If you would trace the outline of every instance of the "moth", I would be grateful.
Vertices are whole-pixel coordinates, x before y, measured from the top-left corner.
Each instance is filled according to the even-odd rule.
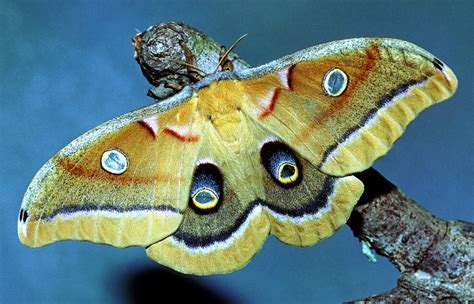
[[[117,247],[145,246],[148,257],[180,272],[196,274],[226,273],[241,268],[255,255],[270,234],[289,245],[310,246],[329,236],[345,224],[365,186],[352,174],[369,168],[375,160],[387,152],[412,120],[424,109],[451,96],[457,88],[457,80],[451,69],[431,54],[416,45],[401,40],[378,38],[359,38],[332,42],[312,47],[261,66],[238,71],[222,71],[209,75],[166,100],[112,119],[77,138],[52,157],[35,175],[24,196],[18,218],[18,233],[21,243],[31,247],[38,247],[60,240],[71,239],[107,244]]]

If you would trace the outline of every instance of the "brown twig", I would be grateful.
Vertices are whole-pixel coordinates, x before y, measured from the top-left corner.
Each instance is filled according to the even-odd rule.
[[[397,286],[390,291],[350,303],[384,303],[439,302],[452,303],[474,301],[474,224],[460,221],[446,222],[436,217],[409,198],[372,168],[356,175],[365,184],[365,192],[354,210],[348,223],[355,236],[361,240],[370,243],[377,253],[387,257],[401,272]],[[159,100],[175,93],[185,86],[198,80],[195,74],[196,70],[190,69],[188,64],[209,74],[218,66],[223,47],[204,34],[182,23],[166,22],[155,26],[137,35],[133,39],[136,52],[136,58],[145,76],[156,88],[151,90],[153,98]],[[247,68],[248,64],[241,60],[233,52],[228,57],[235,69]],[[178,61],[185,61],[186,65],[175,64]]]
[[[356,175],[365,185],[364,194],[353,211],[348,223],[354,233],[359,239],[368,241],[378,253],[388,258],[401,272],[397,287],[388,292],[363,299],[351,303],[396,302],[448,302],[452,303],[470,301],[474,299],[473,289],[474,279],[474,224],[460,221],[446,222],[436,217],[409,198],[381,175],[372,168]]]
[[[154,86],[147,94],[159,101],[173,95],[179,91],[185,86],[198,81],[201,77],[200,73],[212,74],[220,64],[221,56],[221,50],[225,48],[201,32],[185,24],[177,22],[164,22],[148,28],[146,31],[139,33],[132,38],[133,46],[135,50],[135,57],[145,77]],[[226,57],[232,64],[234,70],[244,69],[250,66],[238,57],[235,53],[231,52]],[[182,65],[180,62],[186,62]]]

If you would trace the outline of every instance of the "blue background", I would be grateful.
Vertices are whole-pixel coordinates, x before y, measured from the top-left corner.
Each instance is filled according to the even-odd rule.
[[[330,303],[359,298],[395,287],[398,272],[383,256],[373,265],[361,254],[360,245],[347,227],[316,246],[302,249],[283,245],[271,237],[247,267],[232,274],[202,277],[186,276],[170,271],[148,259],[143,248],[118,249],[95,244],[67,241],[32,250],[19,243],[16,230],[18,209],[27,185],[43,163],[68,142],[89,129],[113,117],[151,103],[145,95],[149,86],[134,61],[130,38],[139,30],[165,20],[183,20],[221,42],[228,45],[245,32],[250,34],[235,50],[252,65],[259,65],[292,52],[323,42],[350,37],[369,36],[396,37],[416,43],[435,54],[455,71],[459,80],[459,90],[451,100],[429,109],[416,120],[385,158],[376,161],[375,168],[424,207],[444,219],[474,220],[473,103],[473,7],[470,1],[330,1],[318,3],[314,1],[157,1],[153,2],[117,1],[54,1],[34,2],[1,0],[0,5],[0,186],[0,237],[1,241],[0,278],[0,302],[67,302],[126,302],[151,294],[156,298],[187,295],[227,302],[271,303],[308,302]],[[173,286],[182,292],[172,293]]]

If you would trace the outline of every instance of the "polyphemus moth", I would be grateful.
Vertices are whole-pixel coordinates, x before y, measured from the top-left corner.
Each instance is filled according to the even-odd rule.
[[[53,156],[38,172],[29,186],[22,202],[18,220],[18,235],[22,243],[31,247],[39,247],[59,240],[72,239],[107,244],[117,247],[145,246],[149,258],[183,273],[206,274],[230,272],[244,266],[256,253],[270,234],[289,245],[310,246],[329,236],[346,222],[365,186],[351,174],[369,168],[376,159],[386,153],[412,120],[424,109],[451,96],[457,88],[457,80],[450,68],[428,52],[410,43],[394,39],[362,38],[337,41],[312,47],[261,66],[240,71],[222,71],[209,75],[166,100],[115,118],[80,136]]]

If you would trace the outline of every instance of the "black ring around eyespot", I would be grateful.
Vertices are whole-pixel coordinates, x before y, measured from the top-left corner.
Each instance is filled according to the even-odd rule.
[[[281,142],[275,141],[270,141],[263,145],[260,151],[262,164],[275,182],[280,186],[284,188],[289,188],[297,186],[301,181],[302,177],[301,166],[297,158],[290,148]],[[291,165],[295,167],[291,168],[288,168],[294,170],[295,178],[290,181],[284,183],[278,178],[281,177],[281,173],[282,166]]]
[[[197,165],[193,175],[193,179],[190,191],[189,204],[197,213],[208,213],[217,211],[219,208],[223,198],[223,180],[221,172],[216,165],[209,163],[202,163]],[[218,200],[215,204],[210,205],[206,207],[200,204],[196,204],[196,200],[203,199],[216,196]]]

